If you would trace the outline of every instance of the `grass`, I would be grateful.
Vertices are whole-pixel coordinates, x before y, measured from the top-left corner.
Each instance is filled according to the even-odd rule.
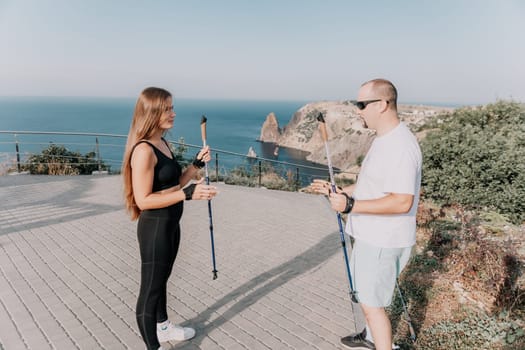
[[[439,208],[423,201],[418,214],[418,226],[416,252],[400,278],[400,282],[418,338],[414,344],[409,340],[407,326],[403,320],[401,303],[397,294],[389,310],[396,342],[404,349],[525,349],[524,319],[525,293],[525,282],[522,277],[524,257],[515,249],[523,244],[523,226],[513,226],[504,218],[493,213],[487,214],[472,212],[458,206]],[[494,240],[493,231],[486,228],[488,217],[497,217],[498,221],[490,220],[492,227],[515,230],[516,235],[506,235]]]

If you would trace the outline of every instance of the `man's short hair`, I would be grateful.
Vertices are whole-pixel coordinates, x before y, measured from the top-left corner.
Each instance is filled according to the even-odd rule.
[[[387,100],[393,109],[397,109],[397,96],[398,98],[397,90],[393,83],[388,80],[379,78],[380,79],[374,79],[366,82],[361,85],[364,86],[372,83],[371,89],[377,93],[378,97]]]

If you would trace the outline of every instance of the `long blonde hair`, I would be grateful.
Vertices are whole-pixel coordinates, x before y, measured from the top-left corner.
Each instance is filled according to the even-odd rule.
[[[140,140],[149,140],[159,129],[160,119],[164,111],[169,108],[168,101],[172,96],[168,91],[160,88],[152,87],[148,87],[142,91],[137,100],[128,136],[121,170],[124,184],[124,196],[126,209],[130,215],[132,220],[137,219],[141,211],[136,204],[133,192],[132,182],[131,159],[133,147]]]

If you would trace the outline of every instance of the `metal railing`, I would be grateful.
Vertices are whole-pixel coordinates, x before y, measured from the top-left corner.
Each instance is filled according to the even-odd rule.
[[[119,173],[122,163],[122,156],[124,152],[127,135],[100,133],[76,132],[11,131],[0,131],[0,173],[31,171],[38,167],[49,169],[53,167],[65,167],[65,174],[79,174],[72,169],[80,164],[92,173]],[[221,181],[243,185],[297,190],[308,183],[314,178],[328,178],[327,166],[295,163],[260,157],[250,157],[246,155],[234,152],[212,148],[213,158],[210,168],[210,177],[212,181]],[[177,158],[182,165],[187,165],[202,146],[168,139]],[[69,152],[65,154],[50,154],[44,159],[40,156],[53,145],[62,147]],[[348,174],[350,178],[356,174]],[[342,173],[336,169],[335,173]]]

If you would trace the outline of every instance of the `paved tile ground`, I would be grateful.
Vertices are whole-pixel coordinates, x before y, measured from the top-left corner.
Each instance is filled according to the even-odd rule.
[[[197,328],[197,337],[187,342],[163,344],[174,349],[340,349],[339,338],[355,330],[336,218],[325,199],[321,196],[218,184],[220,195],[212,201],[215,237],[218,279],[212,280],[207,204],[203,201],[186,202],[182,223],[182,242],[168,288],[169,315],[172,321]],[[140,265],[136,235],[136,222],[130,221],[123,209],[120,176],[87,176],[63,177],[19,175],[0,177],[0,349],[145,349],[135,323],[134,309],[139,285]]]

